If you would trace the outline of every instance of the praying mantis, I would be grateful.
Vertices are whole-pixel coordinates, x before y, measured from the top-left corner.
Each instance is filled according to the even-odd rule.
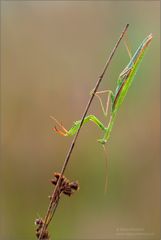
[[[134,55],[131,57],[130,61],[120,74],[118,78],[116,88],[114,92],[114,93],[110,90],[100,91],[95,93],[95,96],[99,99],[104,115],[107,116],[109,107],[109,103],[111,99],[111,107],[109,121],[107,126],[106,126],[94,115],[90,115],[85,117],[83,124],[87,123],[91,121],[97,125],[102,131],[104,136],[100,139],[98,139],[98,142],[102,144],[104,146],[107,141],[109,141],[111,134],[112,129],[116,118],[117,113],[120,108],[131,85],[134,79],[134,77],[140,65],[142,59],[143,59],[145,52],[149,45],[152,39],[152,33],[145,38],[139,46]],[[61,129],[54,127],[53,130],[63,136],[71,136],[75,134],[78,130],[80,126],[81,120],[74,122],[72,127],[68,130],[53,117],[50,118],[54,119]],[[103,94],[101,93],[108,93],[107,103],[106,104],[106,108],[103,107],[102,101],[99,95],[99,94]]]

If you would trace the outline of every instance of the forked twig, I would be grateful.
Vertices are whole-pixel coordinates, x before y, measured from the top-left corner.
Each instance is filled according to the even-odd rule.
[[[84,112],[82,116],[79,128],[70,146],[69,151],[68,151],[61,171],[60,176],[56,184],[54,191],[53,191],[49,205],[44,219],[40,234],[38,239],[41,240],[42,240],[43,235],[52,219],[60,198],[59,197],[61,193],[60,189],[61,185],[61,180],[65,171],[70,158],[77,139],[84,120],[86,116],[91,104],[97,90],[102,80],[109,65],[118,46],[122,39],[128,28],[129,24],[126,24],[126,25],[123,30],[111,53],[105,65],[101,74],[98,78],[97,82],[90,98],[87,104]]]

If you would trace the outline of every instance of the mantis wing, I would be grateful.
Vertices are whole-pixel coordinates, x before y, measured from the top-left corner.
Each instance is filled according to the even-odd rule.
[[[117,112],[121,105],[128,91],[128,90],[132,83],[135,75],[138,70],[139,67],[142,59],[143,59],[145,52],[145,51],[147,48],[152,39],[152,35],[151,34],[145,38],[137,50],[127,66],[126,67],[122,72],[120,75],[117,83],[118,83],[116,88],[115,93],[112,99],[112,113]]]

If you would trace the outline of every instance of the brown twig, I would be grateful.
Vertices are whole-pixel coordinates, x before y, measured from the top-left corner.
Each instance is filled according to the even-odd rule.
[[[86,116],[91,104],[97,90],[103,78],[108,67],[117,48],[124,35],[126,32],[129,25],[127,23],[123,30],[111,53],[106,63],[100,76],[99,76],[96,84],[92,94],[86,106],[85,110],[81,119],[80,126],[70,146],[69,151],[68,151],[62,168],[59,179],[58,180],[52,195],[51,198],[47,212],[44,219],[43,224],[40,235],[39,236],[39,240],[41,240],[43,235],[52,219],[54,214],[60,198],[59,197],[61,193],[60,190],[61,183],[61,179],[65,171],[70,158],[77,139],[84,120]]]

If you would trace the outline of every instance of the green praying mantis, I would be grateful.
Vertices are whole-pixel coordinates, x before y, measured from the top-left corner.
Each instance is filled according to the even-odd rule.
[[[109,105],[110,99],[111,101],[111,107],[109,121],[107,126],[106,126],[94,115],[90,115],[85,117],[83,124],[87,123],[91,121],[97,125],[102,131],[104,136],[100,139],[98,139],[98,142],[102,144],[104,146],[106,142],[110,139],[111,132],[116,118],[117,113],[120,108],[127,93],[134,79],[134,77],[140,65],[142,59],[143,59],[145,52],[149,45],[152,39],[152,34],[150,34],[144,39],[132,57],[130,61],[120,74],[117,81],[117,85],[115,90],[114,93],[110,90],[101,91],[95,93],[95,96],[97,96],[100,102],[104,115],[107,116]],[[78,130],[79,129],[81,120],[74,122],[73,126],[68,130],[65,129],[63,125],[58,122],[54,117],[50,118],[54,119],[61,129],[54,127],[53,130],[63,136],[71,136],[75,134]],[[99,94],[103,94],[101,93],[108,93],[107,103],[106,104],[106,108],[103,107],[102,101],[99,95]]]

